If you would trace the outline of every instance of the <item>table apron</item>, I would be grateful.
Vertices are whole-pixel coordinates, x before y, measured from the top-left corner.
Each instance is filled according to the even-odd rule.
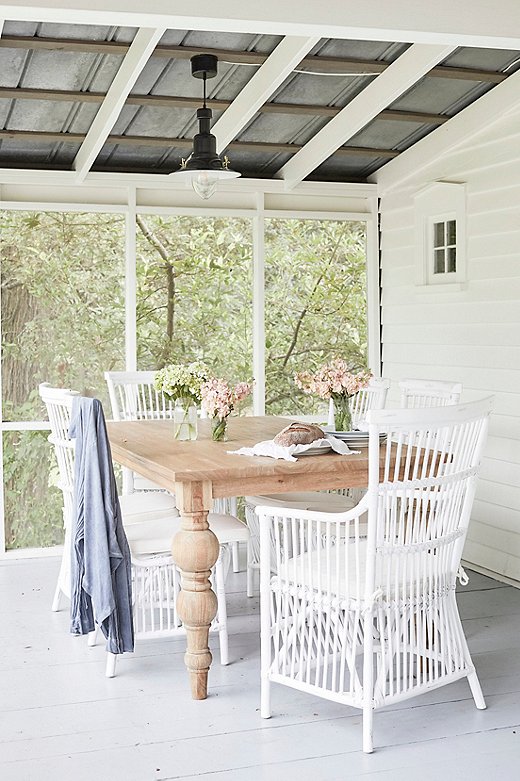
[[[358,473],[340,473],[330,472],[321,474],[313,473],[292,474],[241,478],[228,478],[224,480],[212,480],[212,494],[213,498],[229,497],[273,493],[331,489],[346,488],[361,488],[367,486],[367,472],[366,467]]]

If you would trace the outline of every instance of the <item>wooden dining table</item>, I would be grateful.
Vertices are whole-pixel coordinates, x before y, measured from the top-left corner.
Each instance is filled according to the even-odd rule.
[[[187,649],[185,657],[193,699],[205,699],[212,656],[208,646],[209,627],[216,613],[217,603],[209,581],[210,571],[218,558],[219,544],[208,523],[208,516],[215,498],[293,491],[341,488],[366,486],[368,482],[368,448],[363,448],[359,454],[339,455],[331,451],[315,456],[300,457],[294,462],[264,457],[236,455],[229,452],[245,446],[250,447],[260,441],[271,439],[289,422],[285,417],[231,417],[228,423],[228,442],[214,442],[211,438],[211,421],[200,420],[197,441],[179,441],[173,437],[173,421],[159,420],[108,422],[108,431],[114,460],[174,493],[181,518],[181,529],[172,540],[172,555],[181,572],[182,589],[178,601],[178,611],[187,633]]]

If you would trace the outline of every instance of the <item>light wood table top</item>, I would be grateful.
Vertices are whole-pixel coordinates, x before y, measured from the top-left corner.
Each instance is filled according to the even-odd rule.
[[[289,421],[284,417],[253,417],[230,418],[228,425],[228,442],[212,442],[211,437],[211,424],[209,420],[199,421],[198,440],[183,442],[173,439],[173,423],[169,421],[147,421],[111,422],[107,424],[114,459],[165,488],[175,491],[175,484],[200,481],[211,483],[213,498],[270,492],[330,488],[362,487],[367,485],[368,465],[368,449],[364,447],[359,455],[344,456],[329,452],[316,456],[301,457],[295,463],[265,457],[234,455],[228,452],[245,446],[250,447],[260,441],[273,438]]]

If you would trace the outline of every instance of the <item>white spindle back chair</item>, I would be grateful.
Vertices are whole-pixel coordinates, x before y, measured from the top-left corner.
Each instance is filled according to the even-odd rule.
[[[286,508],[258,507],[261,535],[261,639],[262,717],[270,717],[270,685],[273,681],[363,710],[363,750],[371,753],[373,711],[467,676],[477,709],[486,707],[458,613],[455,590],[491,408],[490,398],[471,404],[425,410],[385,410],[369,413],[369,487],[360,504],[349,512],[335,515]],[[364,530],[359,519],[368,510],[368,523]]]
[[[156,420],[172,420],[174,415],[174,404],[161,393],[154,388],[154,371],[114,371],[105,373],[112,410],[113,421]],[[132,470],[125,467],[123,471],[123,494],[127,494],[137,490],[163,490],[151,481],[134,474]]]
[[[174,404],[161,393],[154,388],[154,371],[121,371],[119,372],[105,372],[105,378],[107,383],[112,410],[113,419],[117,421],[132,420],[144,420],[173,419],[174,409]]]
[[[373,378],[367,387],[361,390],[352,397],[350,405],[353,426],[356,427],[364,421],[369,410],[379,410],[384,409],[388,392],[390,385],[390,380],[383,378]]]
[[[442,381],[411,379],[406,379],[398,383],[401,393],[401,408],[425,408],[458,404],[462,393],[462,384]]]
[[[114,421],[137,420],[173,420],[174,404],[161,393],[154,388],[154,381],[155,371],[115,371],[105,373]],[[160,487],[149,480],[133,473],[131,469],[123,468],[123,494],[131,493],[135,490],[162,491]],[[215,513],[236,515],[237,511],[236,497],[226,499],[215,499],[213,509]],[[231,543],[232,562],[234,572],[239,572],[238,543],[243,541],[243,530],[237,526],[237,540]]]
[[[180,574],[169,552],[172,537],[180,528],[180,521],[172,503],[159,496],[159,503],[153,495],[147,494],[144,509],[142,501],[136,502],[136,495],[120,497],[121,509],[132,557],[133,619],[136,639],[185,634],[178,614],[176,601],[180,588]],[[75,441],[68,438],[73,400],[79,393],[70,390],[51,387],[47,382],[39,385],[39,393],[47,408],[51,430],[49,441],[53,444],[60,471],[60,485],[64,498],[65,545],[52,610],[58,610],[61,592],[70,598],[70,570],[75,458]],[[217,613],[210,630],[219,633],[220,659],[222,664],[228,664],[228,639],[226,601],[224,581],[228,539],[236,525],[246,543],[248,535],[246,527],[231,516],[209,514],[209,520],[219,540],[223,540],[218,559],[211,577],[217,600]],[[115,676],[116,656],[107,653],[106,677]],[[95,644],[96,632],[89,637],[89,645]],[[154,503],[158,507],[154,515]]]
[[[46,407],[51,430],[48,440],[53,446],[58,465],[59,477],[58,486],[63,494],[64,550],[51,609],[55,612],[60,609],[60,601],[62,593],[70,599],[70,541],[74,484],[74,442],[69,439],[68,434],[73,399],[80,394],[70,389],[63,389],[51,387],[50,383],[41,383],[39,387],[39,394]]]

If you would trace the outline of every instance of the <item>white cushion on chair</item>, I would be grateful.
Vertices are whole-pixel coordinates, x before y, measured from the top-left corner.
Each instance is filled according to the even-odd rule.
[[[169,517],[165,517],[154,520],[147,520],[139,522],[134,522],[129,525],[124,527],[132,555],[147,555],[159,553],[170,553],[172,538],[180,528],[180,518],[174,514]]]
[[[320,512],[329,512],[334,513],[345,512],[356,506],[357,502],[351,497],[330,493],[310,492],[298,492],[258,496],[246,496],[244,501],[253,506],[283,507]]]
[[[220,544],[224,544],[236,542],[247,542],[249,538],[249,530],[247,525],[234,516],[226,514],[214,513],[209,513],[208,517],[208,521],[211,529],[217,537]]]
[[[363,600],[365,596],[365,581],[367,557],[367,540],[360,540],[358,544],[359,561],[358,568],[358,577],[356,577],[355,554],[353,543],[349,543],[353,549],[350,555],[348,577],[344,568],[345,556],[345,540],[338,542],[338,552],[337,557],[334,547],[330,549],[324,548],[312,551],[309,564],[309,554],[307,553],[288,560],[287,567],[288,581],[303,586],[327,592],[329,585],[327,578],[327,563],[329,567],[330,593],[338,597]],[[389,591],[380,595],[380,599],[402,599],[400,589],[403,584],[417,584],[415,599],[419,600],[424,589],[428,587],[428,575],[420,575],[413,567],[401,569],[397,575],[389,577],[390,586]],[[423,553],[426,560],[433,558],[436,554],[430,550]],[[422,568],[427,574],[434,566],[427,563]],[[381,563],[379,559],[376,580],[381,578]],[[286,580],[283,568],[277,577],[281,580]],[[339,561],[341,569],[337,580],[337,565]],[[442,589],[442,579],[437,588]]]
[[[178,516],[178,511],[175,504],[175,499],[170,495],[166,493],[133,493],[125,495],[119,497],[123,520],[125,526],[136,523],[147,522],[162,518],[168,518],[172,516]]]
[[[125,531],[132,554],[137,555],[170,552],[172,538],[181,526],[181,521],[177,514],[162,518],[145,520],[140,522],[132,522],[127,526],[125,522]],[[247,542],[249,535],[248,527],[236,518],[229,515],[209,513],[208,520],[210,527],[221,545],[236,542]]]
[[[288,582],[327,592],[330,582],[330,593],[342,598],[363,599],[365,590],[366,550],[367,544],[365,540],[361,540],[358,545],[359,551],[359,562],[358,577],[356,577],[354,546],[353,547],[348,575],[343,569],[337,574],[335,565],[339,562],[343,566],[345,559],[345,542],[338,543],[338,550],[324,548],[313,551],[310,555],[310,565],[309,561],[309,552],[288,560],[287,565]],[[286,576],[283,567],[277,578],[283,581]],[[327,564],[329,565],[328,578],[327,577]]]

